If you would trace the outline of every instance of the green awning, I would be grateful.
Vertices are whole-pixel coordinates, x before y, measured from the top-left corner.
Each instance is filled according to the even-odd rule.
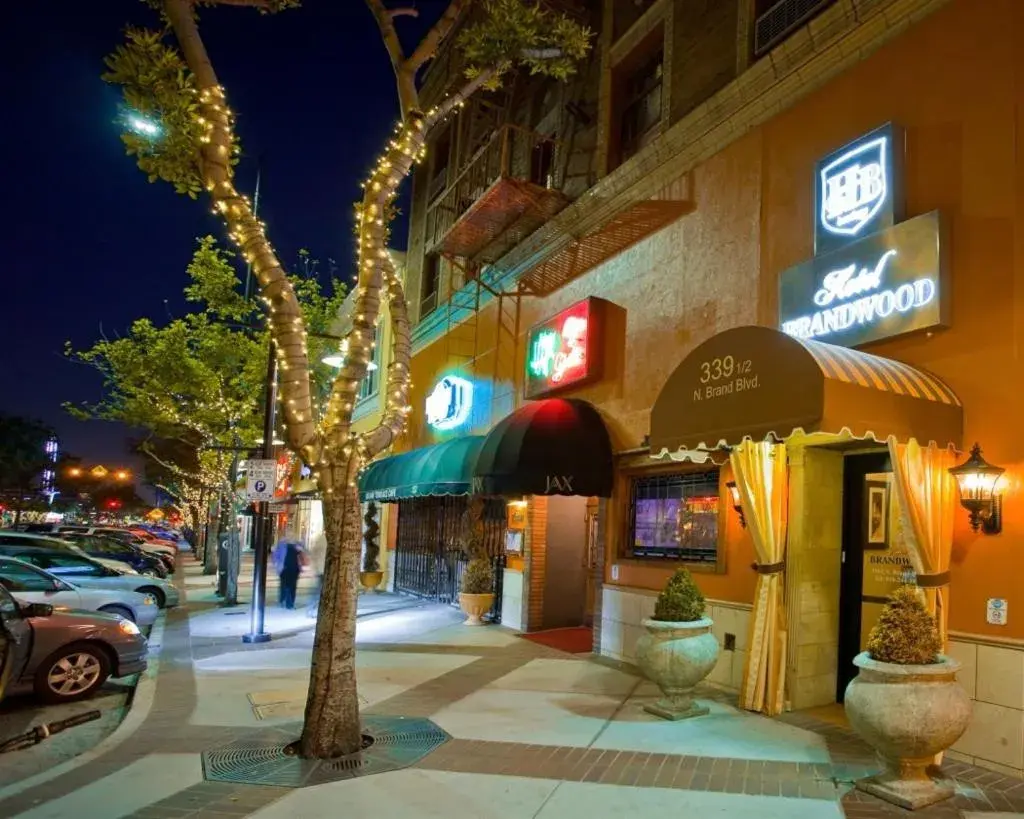
[[[360,500],[389,502],[418,497],[456,495],[467,495],[471,493],[473,472],[484,436],[465,436],[375,461],[364,469],[358,480]]]

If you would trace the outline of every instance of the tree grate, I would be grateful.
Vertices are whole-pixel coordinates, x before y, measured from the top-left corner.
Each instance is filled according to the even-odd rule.
[[[403,769],[412,765],[449,740],[450,736],[430,720],[422,718],[368,715],[363,718],[364,749],[351,755],[331,760],[306,760],[285,753],[285,748],[299,736],[302,726],[301,722],[289,723],[266,729],[258,735],[236,741],[202,753],[204,777],[207,781],[299,788]]]

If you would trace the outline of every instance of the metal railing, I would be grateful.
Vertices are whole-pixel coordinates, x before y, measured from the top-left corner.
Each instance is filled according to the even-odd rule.
[[[428,205],[426,216],[426,247],[431,250],[446,236],[455,224],[478,199],[499,179],[508,177],[520,179],[551,188],[558,187],[556,156],[553,149],[542,180],[533,178],[540,175],[534,161],[535,152],[546,144],[556,147],[558,143],[551,138],[512,124],[507,124],[497,129],[491,137],[472,157],[446,188],[443,193]]]

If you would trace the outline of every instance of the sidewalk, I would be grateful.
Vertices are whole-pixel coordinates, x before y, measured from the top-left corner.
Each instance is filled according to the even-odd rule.
[[[878,768],[869,750],[845,728],[803,713],[772,720],[737,710],[730,696],[709,686],[701,693],[712,714],[674,724],[646,715],[641,706],[657,694],[652,685],[623,670],[526,641],[499,627],[467,628],[455,609],[380,595],[386,601],[360,619],[357,630],[359,682],[363,713],[430,718],[453,738],[407,769],[302,789],[204,781],[200,753],[234,742],[277,734],[296,737],[303,710],[313,636],[309,628],[262,645],[245,646],[224,622],[244,621],[195,600],[168,616],[152,705],[117,742],[72,769],[18,791],[0,790],[0,817],[114,819],[129,816],[144,819],[255,817],[265,819],[332,817],[467,817],[471,819],[599,819],[637,815],[806,819],[891,817],[912,815],[850,790],[852,780]],[[913,814],[924,819],[956,819],[1024,809],[1024,781],[949,762],[945,773],[958,781],[959,795],[948,804]]]

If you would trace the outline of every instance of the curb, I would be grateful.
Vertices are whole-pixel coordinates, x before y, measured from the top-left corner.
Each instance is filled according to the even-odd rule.
[[[72,770],[95,760],[121,744],[137,731],[147,718],[155,700],[156,686],[160,663],[159,656],[161,651],[167,613],[165,608],[160,613],[151,630],[148,640],[150,650],[147,669],[139,678],[128,702],[128,712],[113,732],[91,749],[52,768],[0,789],[0,801],[52,780]]]

